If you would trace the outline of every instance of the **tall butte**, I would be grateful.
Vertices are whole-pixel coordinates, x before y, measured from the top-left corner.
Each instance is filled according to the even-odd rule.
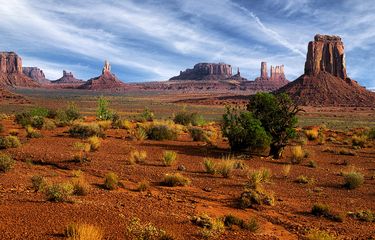
[[[375,94],[369,91],[347,76],[345,60],[344,45],[339,36],[321,35],[317,34],[313,41],[309,42],[304,74],[292,82],[276,91],[276,93],[288,93],[297,104],[308,106],[375,106]]]
[[[10,87],[39,87],[40,85],[27,76],[23,74],[22,63],[22,59],[16,53],[12,52],[0,52],[0,85]]]

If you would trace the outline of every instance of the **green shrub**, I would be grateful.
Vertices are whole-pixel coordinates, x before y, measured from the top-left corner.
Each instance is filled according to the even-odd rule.
[[[208,137],[206,132],[201,128],[197,127],[190,127],[188,130],[194,142],[195,141],[203,141],[207,142],[208,141]]]
[[[362,174],[358,172],[353,171],[345,174],[344,175],[344,186],[349,189],[354,189],[360,187],[364,182],[364,178],[363,174]]]
[[[272,206],[275,204],[275,200],[273,194],[267,192],[262,189],[246,189],[241,195],[239,201],[239,207],[243,209],[252,207],[254,205],[267,205]]]
[[[261,122],[253,117],[252,113],[245,111],[241,111],[238,109],[233,109],[227,108],[227,112],[223,116],[223,123],[222,128],[223,136],[228,138],[230,146],[232,150],[240,150],[252,148],[259,149],[263,149],[270,145],[271,138],[266,132],[264,128],[262,127]]]
[[[33,108],[29,111],[31,115],[31,116],[35,117],[36,116],[44,118],[48,116],[49,114],[49,109],[42,107],[35,107]]]
[[[42,129],[43,125],[44,125],[45,121],[44,117],[40,116],[33,116],[31,119],[31,126],[38,129]]]
[[[342,222],[344,217],[338,214],[333,214],[330,209],[328,205],[317,203],[319,204],[314,204],[311,211],[312,214],[319,217],[324,217],[331,220],[338,222]]]
[[[177,132],[173,129],[167,125],[152,125],[147,131],[147,137],[152,140],[175,140],[177,137]]]
[[[148,135],[147,137],[147,133],[145,129],[141,127],[138,128],[134,130],[132,136],[133,134],[134,138],[138,140],[138,141],[142,141],[146,139],[147,139]]]
[[[0,153],[0,172],[6,172],[10,170],[13,166],[15,163],[15,161],[8,155]]]
[[[111,172],[106,174],[105,179],[104,185],[106,189],[110,190],[114,190],[118,188],[118,182],[119,184],[118,177],[115,173]]]
[[[255,232],[260,229],[258,221],[254,218],[252,218],[247,221],[245,221],[233,215],[229,214],[229,215],[224,216],[224,225],[227,227],[237,226],[243,229],[249,230],[251,232]]]
[[[54,130],[56,127],[56,125],[54,121],[50,119],[44,119],[43,129],[48,130]]]
[[[70,196],[72,195],[74,191],[74,187],[72,184],[68,183],[59,183],[57,184],[53,184],[47,187],[45,194],[47,198],[47,200],[57,202],[65,202],[70,200]]]
[[[375,127],[371,129],[370,130],[368,134],[368,138],[371,139],[375,139]]]
[[[352,145],[354,146],[363,147],[361,148],[365,147],[366,143],[368,139],[368,136],[363,134],[364,135],[354,135],[352,138]]]
[[[325,231],[315,230],[313,230],[309,232],[307,236],[306,235],[307,240],[335,240],[336,238],[335,236]]]
[[[248,188],[253,189],[261,189],[262,184],[270,182],[270,180],[272,176],[271,170],[266,168],[260,168],[262,169],[250,171],[248,174],[248,180],[245,186]]]
[[[101,96],[98,100],[98,107],[96,115],[96,118],[99,120],[111,120],[113,116],[112,110],[111,112],[108,107],[109,103],[107,99],[105,97]]]
[[[69,132],[70,136],[75,137],[86,138],[96,136],[102,137],[104,134],[102,130],[99,126],[98,124],[92,123],[77,123],[79,124],[75,124],[70,127]]]
[[[190,180],[186,177],[185,177],[179,173],[174,173],[176,174],[166,174],[162,183],[163,185],[171,187],[180,186],[185,186],[190,184]]]
[[[242,226],[241,226],[242,228],[247,230],[251,232],[257,232],[260,228],[260,226],[256,218],[250,218],[247,222],[243,222]]]
[[[73,121],[81,118],[81,115],[77,107],[74,103],[70,102],[66,108],[57,110],[57,113],[55,118],[58,126],[65,126],[70,125]]]
[[[26,133],[27,133],[26,137],[29,138],[38,138],[42,137],[42,134],[38,131],[36,130],[32,127],[31,126],[27,126],[26,129]]]
[[[21,143],[17,136],[6,136],[4,137],[0,137],[0,149],[16,148],[21,146]]]
[[[157,227],[150,223],[142,224],[139,218],[132,218],[127,228],[127,232],[129,239],[140,240],[170,240],[174,239],[172,237],[167,235],[167,234],[164,230]]]
[[[216,166],[215,162],[211,159],[207,158],[205,158],[203,162],[203,165],[205,169],[205,172],[209,174],[215,174],[216,172]]]
[[[143,112],[141,113],[139,117],[139,121],[145,122],[146,121],[153,121],[154,119],[154,114],[149,108],[145,108]]]
[[[184,111],[177,113],[174,118],[174,122],[177,124],[185,125],[186,126],[190,125],[195,126],[201,126],[205,124],[205,120],[204,120],[203,116],[197,113],[191,113]]]
[[[28,112],[22,112],[15,115],[15,122],[19,124],[24,127],[30,125],[31,125],[32,119],[32,115]]]
[[[170,166],[172,165],[176,162],[177,158],[177,153],[173,151],[164,151],[163,154],[162,161],[165,166]]]
[[[37,192],[42,192],[46,189],[48,185],[47,182],[43,176],[37,175],[33,175],[35,176],[32,176],[31,180],[33,189]]]

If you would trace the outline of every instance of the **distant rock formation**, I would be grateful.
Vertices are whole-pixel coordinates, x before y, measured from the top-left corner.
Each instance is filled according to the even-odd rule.
[[[14,87],[40,87],[39,83],[35,82],[30,78],[26,76],[23,74],[22,65],[22,60],[16,53],[12,52],[0,52],[0,85]]]
[[[227,79],[230,80],[235,80],[242,81],[246,81],[247,79],[241,76],[240,70],[241,69],[237,68],[237,73],[229,78]]]
[[[72,73],[73,72],[68,72],[65,70],[63,70],[63,76],[61,78],[54,81],[51,81],[51,83],[56,84],[80,84],[84,83],[84,81],[79,79],[76,79]]]
[[[22,70],[24,75],[25,75],[33,80],[38,83],[43,84],[47,84],[51,82],[47,79],[46,79],[45,75],[42,70],[36,67],[23,67]]]
[[[375,94],[367,90],[356,82],[347,77],[344,53],[344,45],[339,36],[319,35],[315,35],[314,41],[309,42],[305,66],[305,73],[297,79],[275,92],[278,93],[288,93],[293,99],[297,103],[301,105],[316,106],[375,106]]]
[[[94,78],[89,79],[87,82],[78,87],[79,89],[100,90],[112,90],[110,91],[117,90],[123,90],[127,85],[125,84],[121,81],[112,73],[111,72],[111,67],[108,61],[106,60],[104,64],[104,66],[102,70],[102,75],[99,76]]]
[[[231,79],[232,75],[232,69],[231,65],[223,63],[199,63],[195,65],[194,65],[193,69],[187,69],[184,71],[180,71],[180,75],[171,78],[168,80],[222,80]]]
[[[260,77],[256,78],[255,81],[269,81],[285,83],[285,84],[289,82],[288,81],[285,76],[284,69],[284,65],[276,66],[275,67],[271,65],[270,72],[270,77],[268,76],[267,67],[267,63],[265,62],[261,62],[261,64]]]

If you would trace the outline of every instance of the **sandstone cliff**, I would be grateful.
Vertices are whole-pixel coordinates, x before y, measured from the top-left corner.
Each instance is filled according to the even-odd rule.
[[[170,80],[221,80],[230,79],[232,76],[232,69],[231,65],[223,63],[199,63],[195,65],[194,65],[193,69],[187,69],[184,71],[180,71],[180,75],[171,78]]]
[[[51,82],[47,79],[46,79],[45,75],[42,70],[36,67],[23,67],[22,70],[24,75],[25,75],[33,80],[38,83],[43,84],[48,84]]]
[[[84,83],[84,81],[79,79],[76,79],[72,73],[73,72],[68,72],[64,70],[63,71],[63,76],[59,79],[52,81],[51,82],[51,83],[56,84],[80,84]]]

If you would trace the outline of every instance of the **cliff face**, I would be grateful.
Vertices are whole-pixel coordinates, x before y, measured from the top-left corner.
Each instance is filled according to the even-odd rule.
[[[305,73],[296,80],[281,88],[276,93],[284,92],[290,95],[296,103],[301,105],[316,106],[375,106],[375,94],[367,90],[355,81],[350,79],[347,75],[344,54],[344,45],[339,36],[320,35],[316,35],[313,41],[309,43],[305,66]]]
[[[45,84],[47,84],[51,82],[47,79],[46,79],[45,75],[42,70],[36,67],[23,67],[22,70],[24,75],[25,75],[33,80],[38,83]]]
[[[0,52],[0,85],[6,86],[17,87],[38,87],[39,83],[35,82],[30,78],[26,76],[23,74],[22,65],[22,60],[16,53],[12,52]]]
[[[80,84],[84,83],[84,81],[79,79],[76,79],[72,73],[73,72],[68,72],[64,70],[63,71],[63,76],[61,78],[51,82],[51,83],[56,84]]]
[[[276,83],[280,82],[280,86],[284,85],[289,82],[288,81],[285,76],[284,69],[284,65],[276,66],[272,66],[271,64],[270,72],[270,76],[268,76],[267,67],[267,63],[265,62],[261,62],[261,68],[260,77],[259,77],[254,80],[258,82],[267,81],[271,81]]]
[[[169,80],[221,80],[230,79],[232,76],[232,69],[231,65],[222,63],[199,63],[195,65],[194,65],[193,69],[187,69],[184,71],[180,71],[180,75],[178,76],[173,77]]]
[[[319,35],[319,34],[315,36],[314,41],[309,42],[308,46],[308,50],[307,57],[305,65],[305,75],[311,75],[316,76],[320,72],[326,72],[331,74],[342,79],[346,79],[347,78],[345,58],[344,49],[344,45],[339,36]]]

